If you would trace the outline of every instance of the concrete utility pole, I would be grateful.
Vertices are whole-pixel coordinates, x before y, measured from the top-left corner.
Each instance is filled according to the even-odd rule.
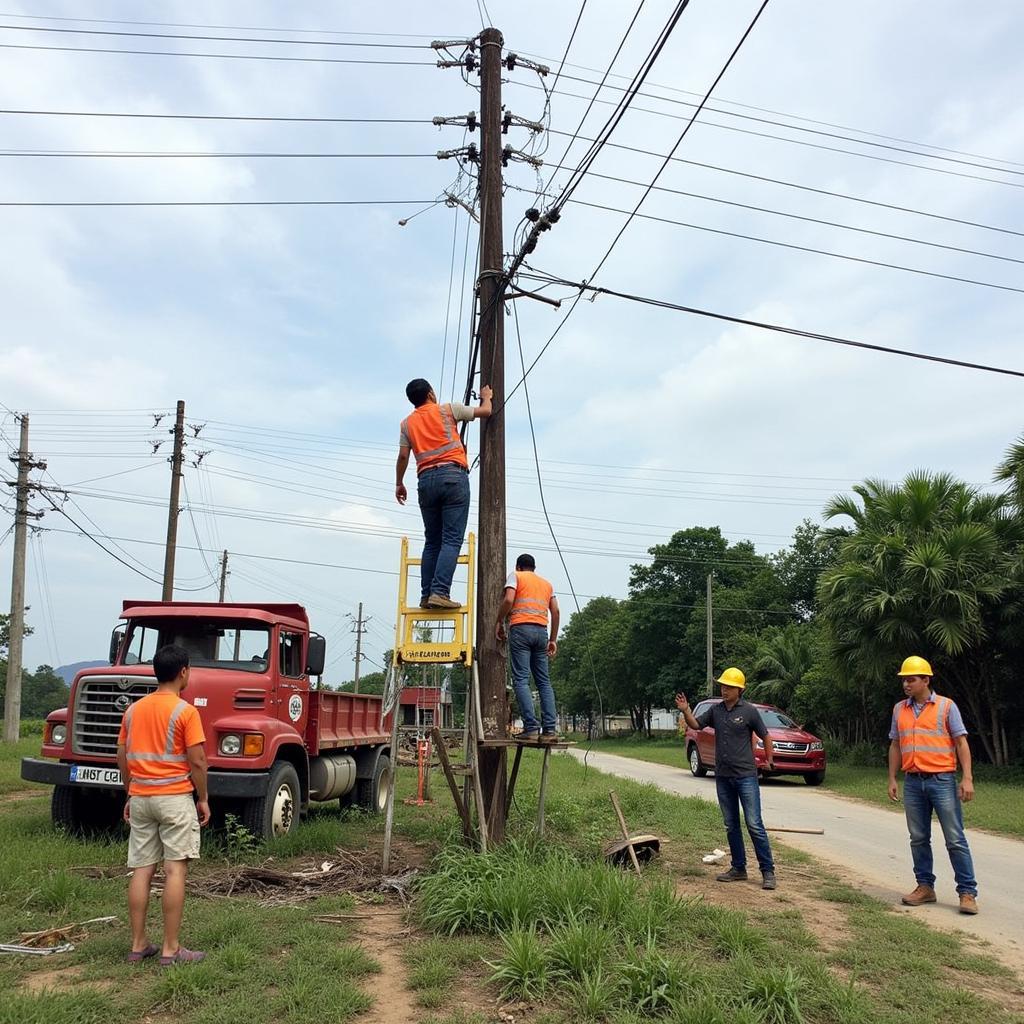
[[[3,742],[17,742],[20,734],[25,598],[25,574],[28,510],[28,496],[30,488],[28,476],[31,469],[46,469],[46,463],[33,461],[29,449],[29,415],[23,414],[20,418],[20,441],[18,455],[9,458],[17,464],[16,499],[9,634],[8,662],[4,708]]]
[[[369,620],[363,618],[363,604],[361,601],[358,606],[358,615],[353,621],[353,631],[356,636],[355,669],[354,676],[354,692],[359,694],[359,686],[361,669],[362,653],[362,637],[367,631],[365,627]],[[352,619],[351,614],[348,618]]]
[[[706,666],[708,693],[713,696],[715,692],[713,661],[713,623],[712,588],[713,574],[708,573],[706,588]]]
[[[499,29],[487,28],[480,35],[481,66],[480,75],[481,109],[480,219],[481,227],[479,276],[480,385],[490,384],[497,413],[482,421],[480,445],[477,617],[476,635],[480,685],[480,703],[485,737],[506,739],[508,720],[505,667],[493,634],[506,574],[506,530],[504,368],[504,306],[500,296],[503,267],[502,194],[502,112],[501,85],[503,37]],[[500,844],[505,835],[507,763],[505,749],[484,747],[479,750],[479,769],[491,840]]]
[[[162,594],[162,601],[172,601],[173,597],[177,528],[179,509],[179,499],[182,471],[184,436],[185,401],[179,400],[177,404],[175,425],[173,429],[174,443],[171,461],[172,468],[164,568]]]
[[[225,599],[225,595],[228,572],[228,551],[225,549],[222,554],[220,570],[219,589],[219,603],[224,603]]]

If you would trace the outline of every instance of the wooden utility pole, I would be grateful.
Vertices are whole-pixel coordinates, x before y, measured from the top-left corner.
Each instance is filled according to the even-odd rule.
[[[219,584],[219,603],[224,603],[225,599],[226,584],[228,573],[228,552],[225,548],[222,553]]]
[[[708,691],[709,695],[714,695],[715,689],[713,662],[713,623],[712,588],[713,574],[709,573],[706,582],[706,670]]]
[[[505,680],[505,664],[494,639],[494,627],[502,598],[506,567],[504,308],[502,300],[503,244],[502,215],[502,117],[501,82],[503,36],[499,30],[489,27],[480,34],[480,72],[481,114],[479,320],[480,344],[479,351],[480,385],[491,385],[496,414],[482,421],[480,445],[477,617],[476,636],[480,686],[480,704],[485,738],[507,738],[508,708]],[[504,748],[485,747],[480,748],[479,767],[491,841],[502,842],[505,834],[507,761]]]
[[[170,492],[162,594],[162,601],[172,601],[173,597],[177,528],[179,509],[179,499],[183,461],[185,402],[180,399],[177,404],[175,425],[173,429],[174,443],[171,461],[172,468]]]
[[[11,461],[17,463],[16,499],[9,634],[8,658],[4,712],[3,741],[16,743],[20,734],[25,598],[25,573],[28,511],[29,473],[32,468],[45,468],[45,463],[32,461],[29,449],[29,415],[23,414],[20,418],[20,442],[17,456],[11,456]]]

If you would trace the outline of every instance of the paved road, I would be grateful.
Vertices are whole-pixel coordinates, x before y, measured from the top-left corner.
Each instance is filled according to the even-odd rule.
[[[905,817],[866,803],[833,795],[826,791],[780,780],[766,783],[761,790],[763,814],[767,825],[826,829],[822,836],[791,834],[779,836],[785,843],[843,867],[846,874],[860,879],[875,896],[898,903],[899,896],[914,887]],[[957,904],[952,873],[937,823],[933,837],[938,903],[909,911],[937,927],[956,927],[1006,949],[1004,959],[1020,967],[1024,962],[1024,842],[967,830],[979,884],[980,915],[972,918],[953,912]],[[716,801],[714,777],[696,779],[688,770],[592,751],[586,763],[611,775],[654,784],[669,793]],[[585,752],[576,748],[567,752],[582,761]],[[779,874],[780,887],[785,885],[784,871]]]

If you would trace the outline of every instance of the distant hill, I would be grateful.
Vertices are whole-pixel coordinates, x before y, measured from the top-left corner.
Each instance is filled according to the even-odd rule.
[[[109,665],[109,662],[105,660],[99,661],[82,661],[58,667],[55,671],[65,682],[69,687],[78,672],[84,669]]]

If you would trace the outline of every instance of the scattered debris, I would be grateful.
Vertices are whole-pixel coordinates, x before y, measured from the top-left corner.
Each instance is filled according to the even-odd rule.
[[[711,853],[702,857],[702,862],[706,864],[718,864],[723,860],[727,852],[716,847]]]
[[[787,827],[774,827],[766,826],[766,831],[772,832],[793,833],[819,835],[825,834],[824,828],[809,828]]]
[[[41,948],[27,945],[7,944],[0,944],[0,954],[45,956],[74,951],[75,947],[72,943],[63,943],[59,945]]]
[[[7,954],[40,955],[48,955],[73,951],[75,947],[72,941],[82,941],[89,937],[89,926],[116,924],[117,918],[112,916],[89,919],[82,922],[31,932],[20,932],[20,943],[0,944],[0,953]]]
[[[393,894],[407,903],[412,882],[417,874],[416,869],[407,869],[396,874],[382,875],[376,857],[372,854],[361,857],[339,848],[336,852],[338,860],[317,862],[302,870],[284,871],[268,866],[239,866],[194,876],[187,882],[190,893],[203,898],[222,899],[244,896],[256,897],[258,906],[292,906],[327,895],[341,893],[378,893]]]

